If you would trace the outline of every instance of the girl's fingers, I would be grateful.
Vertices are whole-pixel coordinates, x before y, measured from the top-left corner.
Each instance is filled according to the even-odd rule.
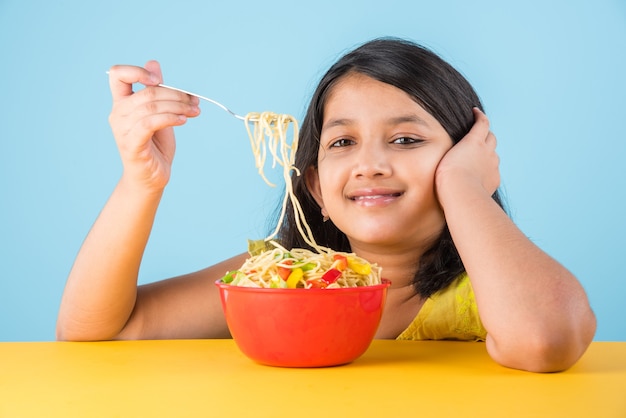
[[[193,96],[188,95],[184,93],[169,89],[156,86],[148,86],[134,93],[118,103],[122,108],[130,110],[144,106],[148,103],[152,102],[169,101],[178,102],[190,105],[199,105],[199,99]]]
[[[142,90],[114,103],[113,109],[110,115],[110,123],[118,139],[126,137],[133,132],[141,132],[142,141],[148,141],[158,129],[182,124],[190,117],[196,117],[201,113],[196,100],[185,94],[158,87],[148,87]],[[136,130],[135,126],[143,126],[145,129]],[[153,129],[153,131],[145,131],[146,128]]]
[[[166,113],[161,114],[151,114],[137,120],[135,124],[130,127],[129,131],[130,137],[149,138],[156,132],[169,127],[182,125],[186,122],[187,118],[186,116],[178,114]]]
[[[495,149],[497,142],[497,140],[494,134],[490,131],[489,132],[485,141],[487,145],[489,145],[493,147]]]
[[[112,124],[115,125],[114,132],[117,143],[122,155],[133,155],[138,150],[142,150],[152,141],[159,132],[169,132],[171,127],[183,125],[187,120],[187,116],[169,113],[162,114],[151,114],[141,118],[135,118],[131,120],[122,120]]]
[[[465,137],[469,141],[478,141],[479,143],[483,143],[494,149],[495,149],[496,145],[496,138],[494,134],[489,130],[490,126],[489,121],[487,117],[478,107],[473,108],[473,112],[475,120],[472,127]]]
[[[200,108],[192,101],[187,100],[183,101],[177,100],[177,98],[160,98],[157,100],[141,101],[137,101],[129,103],[120,110],[120,114],[133,115],[138,119],[140,119],[153,114],[168,114],[183,115],[189,117],[197,116],[200,112]]]
[[[158,73],[154,73],[147,69],[136,66],[120,65],[116,65],[110,68],[109,73],[109,82],[113,100],[115,101],[133,94],[132,85],[135,83],[140,83],[149,86],[153,86],[158,85],[161,81],[160,68],[155,61],[151,61],[149,67]]]
[[[144,67],[151,75],[155,77],[154,80],[157,80],[156,84],[158,84],[163,83],[163,79],[161,70],[160,65],[157,61],[153,60],[151,60],[146,63]]]
[[[170,127],[184,124],[189,117],[194,117],[199,115],[200,109],[194,105],[177,101],[169,101],[150,101],[141,103],[138,107],[131,108],[128,113],[116,112],[111,115],[111,124],[118,135],[119,139],[124,138],[135,138],[143,142],[149,141],[153,134],[162,129]]]
[[[475,119],[474,124],[466,136],[468,137],[472,137],[483,140],[486,140],[490,133],[489,128],[490,125],[487,116],[478,108],[476,106],[473,110],[474,117]]]

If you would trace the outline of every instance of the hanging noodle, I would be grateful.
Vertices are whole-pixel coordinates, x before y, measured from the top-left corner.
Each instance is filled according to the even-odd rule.
[[[304,213],[298,200],[294,194],[290,176],[292,169],[297,176],[301,174],[295,166],[295,158],[299,137],[297,120],[290,115],[267,112],[259,113],[251,112],[246,115],[245,122],[251,144],[256,166],[260,175],[269,186],[276,186],[265,177],[264,169],[268,150],[273,160],[271,168],[275,168],[277,164],[283,167],[283,177],[285,182],[286,192],[283,200],[282,207],[276,229],[264,240],[269,241],[277,235],[285,217],[288,200],[291,201],[295,212],[296,225],[305,242],[319,252],[332,252],[328,248],[319,246],[314,239],[313,234],[305,218]],[[293,138],[290,144],[287,139],[287,131],[291,123],[293,131]]]
[[[292,288],[322,288],[368,286],[381,283],[381,268],[375,264],[371,264],[353,253],[337,252],[317,244],[304,215],[303,209],[293,191],[291,179],[292,171],[297,175],[302,174],[295,166],[295,156],[298,144],[298,124],[296,119],[289,115],[268,112],[258,113],[252,112],[245,115],[245,122],[259,174],[268,185],[275,187],[266,176],[264,170],[269,153],[272,159],[272,168],[282,165],[286,191],[276,229],[265,240],[272,248],[268,249],[263,244],[259,249],[249,248],[251,256],[239,270],[229,272],[222,278],[223,282],[238,286]],[[285,249],[272,239],[277,235],[285,217],[287,204],[290,200],[292,204],[297,228],[306,243],[310,245],[315,251],[303,249]],[[293,132],[293,138],[290,144],[286,136],[291,125]]]

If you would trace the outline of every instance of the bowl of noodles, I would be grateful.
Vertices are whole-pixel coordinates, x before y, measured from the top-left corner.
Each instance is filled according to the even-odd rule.
[[[354,254],[333,252],[317,253],[302,249],[287,250],[274,243],[274,248],[251,256],[240,269],[229,272],[215,283],[219,288],[223,311],[231,334],[238,348],[249,358],[260,364],[283,367],[322,367],[342,365],[354,361],[366,351],[374,337],[381,319],[389,281],[380,278],[381,269],[376,264],[371,264]]]
[[[381,268],[351,253],[340,252],[318,245],[292,187],[292,177],[302,174],[295,164],[295,154],[298,147],[298,122],[293,116],[269,112],[253,113],[246,114],[244,119],[258,172],[268,186],[274,186],[263,173],[267,157],[273,160],[272,167],[281,167],[285,185],[285,196],[275,231],[263,240],[249,242],[250,256],[238,270],[228,272],[215,283],[219,288],[223,311],[231,334],[239,349],[252,360],[265,365],[288,367],[316,367],[335,366],[352,362],[366,351],[374,337],[380,322],[390,281],[381,278]],[[291,201],[297,227],[303,239],[314,251],[299,248],[288,250],[272,240],[278,235],[286,214],[287,204]]]

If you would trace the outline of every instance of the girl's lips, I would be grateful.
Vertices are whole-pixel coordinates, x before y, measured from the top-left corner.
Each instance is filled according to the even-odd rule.
[[[404,193],[399,191],[381,190],[371,190],[369,191],[360,191],[355,193],[348,196],[349,199],[361,205],[371,207],[369,206],[374,206],[385,205],[394,201]]]

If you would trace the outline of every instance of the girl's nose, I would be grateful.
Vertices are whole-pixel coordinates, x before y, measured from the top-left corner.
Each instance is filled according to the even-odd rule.
[[[387,176],[391,174],[391,167],[388,155],[384,148],[379,141],[361,141],[359,145],[359,151],[356,155],[356,160],[354,166],[354,175],[357,177],[367,177],[365,178],[382,177]]]

